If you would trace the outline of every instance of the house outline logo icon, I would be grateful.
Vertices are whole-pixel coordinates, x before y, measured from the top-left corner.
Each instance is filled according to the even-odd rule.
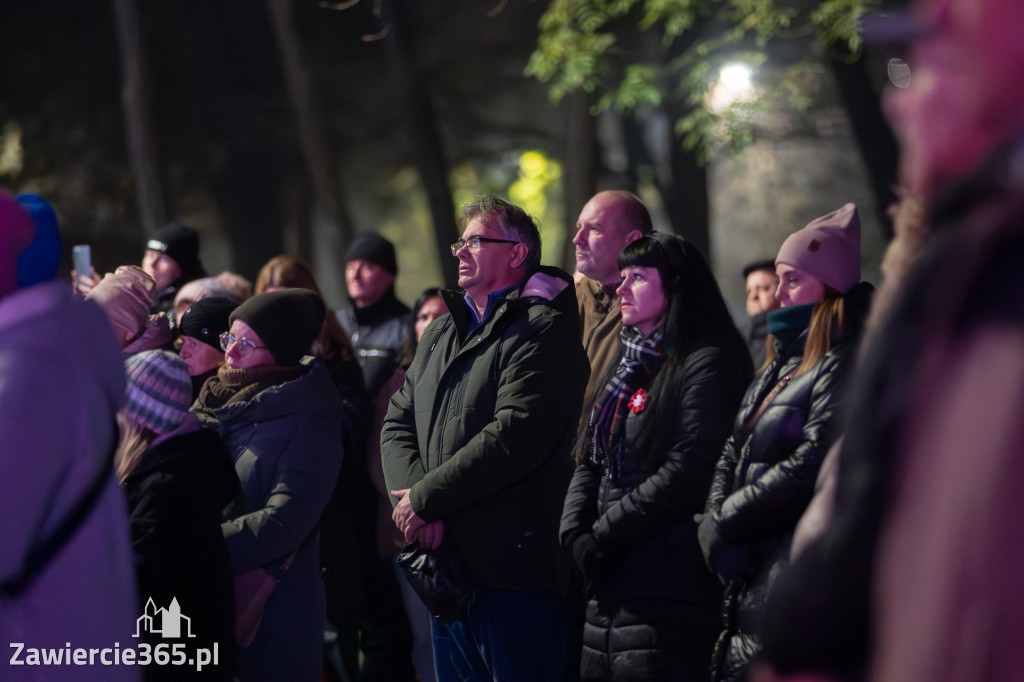
[[[157,608],[151,596],[147,601],[143,615],[138,618],[136,631],[133,637],[138,638],[144,632],[159,634],[164,638],[195,637],[191,627],[191,619],[181,613],[180,606],[175,596],[167,608]]]

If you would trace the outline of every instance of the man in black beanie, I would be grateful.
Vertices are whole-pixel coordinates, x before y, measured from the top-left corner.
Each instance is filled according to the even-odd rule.
[[[194,401],[206,379],[216,374],[225,356],[220,344],[220,334],[229,330],[229,317],[238,305],[235,301],[222,297],[208,297],[199,300],[189,306],[182,315],[179,327],[181,346],[179,354],[186,364],[192,381]]]
[[[395,250],[391,242],[376,233],[367,233],[360,236],[353,242],[346,255],[345,282],[353,306],[339,308],[336,312],[339,321],[355,347],[369,396],[375,395],[396,369],[401,353],[401,349],[409,328],[408,319],[411,310],[394,296],[394,283],[397,273]]]
[[[199,234],[191,227],[176,221],[168,224],[156,231],[146,242],[141,267],[156,282],[157,300],[150,313],[166,313],[172,331],[177,323],[173,310],[173,301],[178,290],[187,282],[207,276],[199,258]],[[94,267],[90,273],[77,273],[73,271],[73,290],[81,296],[88,295],[101,278]]]
[[[167,313],[173,325],[173,299],[182,285],[194,279],[204,277],[206,273],[199,259],[199,237],[194,229],[180,222],[171,222],[154,233],[147,242],[141,268],[157,282],[157,302],[152,312],[157,313],[162,312]]]

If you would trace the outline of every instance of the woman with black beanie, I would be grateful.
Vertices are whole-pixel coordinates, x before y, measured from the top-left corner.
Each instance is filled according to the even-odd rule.
[[[217,375],[206,382],[193,409],[204,425],[218,430],[232,455],[242,490],[226,511],[222,529],[236,578],[264,567],[280,579],[263,612],[262,620],[253,640],[242,643],[238,658],[239,680],[320,680],[326,598],[320,576],[318,520],[332,492],[342,460],[341,403],[327,371],[316,358],[305,357],[323,325],[326,308],[318,295],[302,288],[256,295],[231,313],[229,331],[220,336],[226,362]],[[236,607],[246,605],[236,583]]]

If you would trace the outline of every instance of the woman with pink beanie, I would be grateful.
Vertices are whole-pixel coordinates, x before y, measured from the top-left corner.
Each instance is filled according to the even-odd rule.
[[[768,358],[747,391],[718,462],[698,534],[707,563],[725,584],[722,609],[723,627],[713,658],[713,681],[745,680],[746,670],[760,648],[758,622],[771,584],[788,555],[795,525],[811,499],[821,462],[838,433],[836,415],[841,402],[858,334],[866,315],[873,287],[860,281],[860,224],[856,206],[849,203],[787,237],[774,261],[780,281],[776,295],[782,309],[768,313]]]

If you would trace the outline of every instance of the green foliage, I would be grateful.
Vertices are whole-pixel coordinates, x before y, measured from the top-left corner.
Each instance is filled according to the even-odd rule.
[[[526,150],[507,155],[502,163],[463,162],[455,166],[449,174],[449,183],[456,213],[481,194],[488,193],[505,197],[520,206],[537,220],[541,234],[543,251],[542,262],[560,265],[560,256],[570,235],[564,221],[564,199],[562,193],[562,168],[560,163],[539,150]]]
[[[857,16],[877,6],[880,0],[824,0],[806,10],[790,0],[553,0],[540,21],[538,44],[525,69],[525,74],[547,84],[553,102],[580,90],[593,96],[595,114],[610,108],[628,114],[669,101],[682,103],[685,113],[676,120],[675,129],[686,149],[696,149],[705,161],[719,146],[741,147],[753,139],[756,118],[781,105],[802,116],[810,108],[817,80],[815,63],[810,57],[791,65],[766,65],[767,51],[774,41],[797,41],[808,56],[824,47],[844,50],[851,60],[858,57],[863,44],[857,29]],[[726,105],[712,103],[722,67],[737,60],[759,69],[752,93]]]

